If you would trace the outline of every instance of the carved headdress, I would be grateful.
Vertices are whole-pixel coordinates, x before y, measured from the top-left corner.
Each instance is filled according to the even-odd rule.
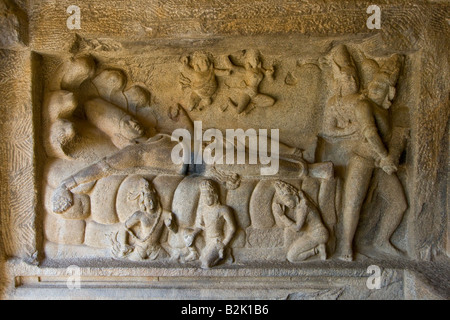
[[[400,55],[396,54],[392,56],[386,61],[384,63],[381,67],[380,72],[385,73],[389,76],[389,78],[391,86],[395,86],[399,77],[402,64],[402,60]]]
[[[356,87],[358,87],[354,89],[358,89],[360,85],[358,71],[355,63],[353,58],[345,45],[340,45],[335,48],[332,56],[333,64],[333,72],[335,76],[336,80],[340,80],[342,75],[346,75],[350,76],[354,79]]]
[[[217,190],[214,184],[211,180],[205,180],[200,184],[200,188],[201,192],[207,192],[211,191],[215,193],[217,193]]]
[[[211,195],[212,194],[213,195],[215,199],[215,203],[218,203],[219,201],[219,194],[217,189],[213,181],[209,180],[205,180],[200,184],[200,188],[201,194]]]
[[[296,195],[298,194],[298,190],[293,186],[287,183],[280,180],[275,182],[275,188],[277,193],[282,196]]]

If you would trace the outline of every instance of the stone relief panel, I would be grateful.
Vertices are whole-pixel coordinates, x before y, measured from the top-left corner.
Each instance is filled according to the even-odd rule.
[[[402,80],[407,84],[406,55],[368,53],[369,41],[360,44],[318,43],[320,55],[294,50],[284,53],[275,50],[237,49],[236,45],[214,52],[209,49],[163,55],[158,52],[127,58],[123,50],[99,53],[87,46],[71,57],[44,57],[43,70],[46,84],[42,110],[43,144],[47,155],[42,192],[44,211],[45,252],[48,258],[114,259],[124,263],[135,261],[159,265],[199,266],[209,268],[221,265],[247,266],[257,262],[273,263],[333,260],[352,261],[360,256],[393,258],[406,257],[403,230],[393,241],[392,237],[401,223],[408,204],[401,174],[410,127],[408,106],[402,103],[398,88]],[[173,154],[181,142],[171,136],[175,129],[184,129],[194,151],[188,158],[195,157],[214,146],[214,164],[205,160],[192,163],[173,162]],[[250,160],[259,151],[252,149],[252,140],[269,147],[279,161],[275,174],[267,175],[262,173],[272,165]],[[227,129],[247,129],[244,141],[226,136]],[[278,137],[265,134],[260,129],[279,128],[280,142],[274,147]],[[217,133],[207,141],[208,129],[217,129]],[[231,163],[227,153],[231,150],[233,159]],[[219,154],[217,145],[225,147]]]
[[[69,0],[3,0],[0,4],[0,223],[0,297],[29,298],[45,294],[62,299],[69,264],[81,266],[82,284],[89,283],[90,289],[67,292],[65,297],[111,297],[111,288],[126,291],[127,297],[179,297],[187,287],[190,297],[296,299],[395,299],[448,297],[448,257],[450,253],[447,182],[449,97],[448,92],[448,2],[400,0],[382,2],[382,29],[368,29],[366,9],[372,1],[311,1],[265,0],[256,2],[191,1],[183,0],[157,1],[78,1],[82,19],[81,29],[66,29],[67,7],[74,4]],[[366,281],[368,264],[382,266],[381,290],[370,290]],[[180,151],[180,138],[191,148],[186,154],[187,164],[173,161],[174,151]],[[261,162],[260,145],[271,155],[270,161]],[[230,130],[242,129],[245,139],[225,134]],[[184,129],[174,142],[171,134]],[[197,282],[208,283],[207,293]]]

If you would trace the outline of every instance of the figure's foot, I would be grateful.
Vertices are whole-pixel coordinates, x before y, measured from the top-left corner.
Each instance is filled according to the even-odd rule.
[[[327,259],[326,249],[325,244],[320,244],[320,245],[316,247],[316,254],[319,255],[320,259],[324,261]]]
[[[337,258],[342,261],[351,262],[353,261],[353,254],[342,254],[344,255],[339,255]]]
[[[376,242],[375,244],[375,248],[381,252],[385,254],[401,257],[404,254],[394,246],[388,241],[384,241],[382,242]]]
[[[340,250],[339,250],[337,254],[336,253],[336,257],[340,260],[344,261],[349,262],[353,261],[353,252],[351,248],[344,248]]]
[[[237,113],[244,115],[245,116],[247,115],[253,110],[257,107],[256,104],[252,103],[251,102],[248,106],[241,111]]]
[[[210,262],[206,261],[202,261],[201,266],[202,269],[210,269],[212,266]]]
[[[195,101],[191,101],[188,103],[188,107],[190,111],[192,111],[198,108],[200,103],[200,101],[198,100],[193,100]]]
[[[184,260],[185,262],[189,262],[194,261],[198,259],[198,255],[197,252],[193,251],[189,251],[191,252],[186,257]]]

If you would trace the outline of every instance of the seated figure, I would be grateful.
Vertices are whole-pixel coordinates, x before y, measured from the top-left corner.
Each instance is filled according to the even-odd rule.
[[[319,211],[312,201],[310,201],[303,191],[299,191],[294,187],[282,181],[276,181],[275,186],[276,192],[272,206],[273,213],[278,217],[285,227],[289,228],[297,234],[296,238],[290,247],[287,254],[287,259],[291,262],[298,262],[303,261],[315,255],[319,255],[322,260],[326,260],[326,250],[325,245],[329,238],[329,233],[324,225]],[[295,222],[285,215],[288,207],[295,212]]]
[[[125,222],[122,230],[118,232],[112,240],[113,246],[113,254],[117,257],[122,258],[127,257],[134,253],[133,259],[138,260],[143,260],[147,259],[152,260],[156,259],[159,255],[161,250],[160,241],[164,226],[173,232],[177,232],[177,227],[172,214],[162,208],[158,195],[151,183],[142,177],[137,176],[135,190],[131,190],[129,194],[129,201],[137,200],[140,206],[140,210],[136,212]]]
[[[208,268],[212,267],[224,259],[225,253],[225,249],[233,238],[236,230],[236,226],[231,208],[220,203],[218,191],[211,180],[205,180],[200,184],[201,194],[201,198],[203,198],[203,204],[197,213],[194,231],[185,237],[187,247],[191,247],[197,234],[203,231],[204,238],[206,243],[201,253],[200,259],[202,263],[202,268]]]

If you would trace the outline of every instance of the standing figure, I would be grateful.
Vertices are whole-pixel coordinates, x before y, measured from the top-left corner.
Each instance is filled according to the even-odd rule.
[[[375,167],[383,171],[380,182],[384,181],[385,185],[380,186],[381,193],[390,205],[381,220],[380,231],[376,240],[377,249],[390,254],[399,254],[398,250],[391,244],[389,239],[400,223],[406,207],[406,201],[402,186],[395,173],[397,169],[397,164],[406,141],[403,129],[399,130],[394,128],[390,110],[391,102],[395,95],[395,86],[398,78],[400,67],[399,58],[394,56],[394,60],[390,59],[374,77],[368,87],[367,95],[357,95],[359,89],[357,80],[352,77],[348,77],[349,69],[340,69],[341,74],[340,81],[343,88],[354,88],[354,92],[350,92],[339,99],[345,102],[344,106],[353,110],[353,124],[356,130],[353,139],[351,157],[348,163],[344,186],[343,205],[343,232],[341,242],[338,247],[338,255],[340,259],[347,261],[353,260],[353,239],[358,225],[361,209],[367,194]]]
[[[137,200],[139,202],[140,210],[134,213],[125,223],[122,230],[117,233],[113,239],[113,253],[116,257],[123,258],[135,253],[135,259],[140,260],[148,259],[153,260],[157,258],[161,250],[160,239],[165,225],[172,232],[177,232],[177,226],[171,212],[165,211],[162,207],[157,193],[153,186],[147,180],[142,177],[138,178],[136,184],[136,189],[129,193],[128,200],[133,201]]]
[[[202,263],[202,268],[211,268],[220,262],[225,257],[225,249],[229,244],[235,233],[236,227],[232,211],[229,207],[220,203],[218,191],[211,180],[205,180],[200,184],[201,196],[205,205],[201,207],[197,215],[194,232],[185,237],[186,244],[191,247],[197,234],[202,230],[206,244],[201,253],[200,259]]]
[[[228,75],[231,73],[227,70],[215,69],[211,54],[203,52],[195,52],[191,57],[187,56],[183,57],[181,61],[183,65],[180,77],[180,82],[183,88],[190,88],[191,92],[188,104],[190,112],[196,108],[201,111],[205,107],[211,105],[213,102],[213,97],[217,90],[218,86],[216,75]]]
[[[401,66],[400,59],[398,56],[393,56],[388,60],[374,76],[369,83],[367,90],[367,98],[376,105],[375,109],[389,110],[388,117],[386,121],[389,125],[388,130],[384,129],[379,129],[379,133],[385,133],[382,137],[383,141],[387,147],[388,155],[388,159],[376,164],[374,173],[372,179],[372,186],[375,186],[378,194],[387,204],[387,205],[378,223],[378,229],[373,238],[373,250],[392,255],[399,255],[400,251],[391,244],[390,240],[393,234],[400,224],[403,218],[404,213],[408,206],[405,194],[404,189],[396,173],[400,158],[402,153],[405,149],[409,134],[409,114],[407,108],[396,106],[394,111],[391,108],[391,101],[394,99],[396,91],[395,87]],[[386,166],[386,162],[389,166],[392,162],[392,167]]]
[[[250,111],[254,107],[270,107],[274,105],[276,101],[273,97],[259,92],[259,88],[262,81],[266,76],[273,81],[274,75],[274,68],[267,69],[263,68],[260,52],[256,50],[246,50],[244,53],[244,66],[239,66],[231,65],[232,71],[236,73],[243,80],[239,84],[240,93],[235,99],[230,98],[229,101],[233,107],[236,107],[239,114]]]
[[[303,261],[315,255],[319,255],[322,260],[326,260],[326,244],[329,238],[329,233],[327,229],[324,225],[319,211],[312,201],[310,201],[303,191],[299,191],[291,185],[282,181],[277,181],[275,184],[276,193],[272,205],[272,211],[281,221],[287,228],[291,228],[297,235],[296,239],[290,247],[287,254],[287,259],[291,262],[298,262]],[[295,222],[286,216],[287,207],[295,212]]]

